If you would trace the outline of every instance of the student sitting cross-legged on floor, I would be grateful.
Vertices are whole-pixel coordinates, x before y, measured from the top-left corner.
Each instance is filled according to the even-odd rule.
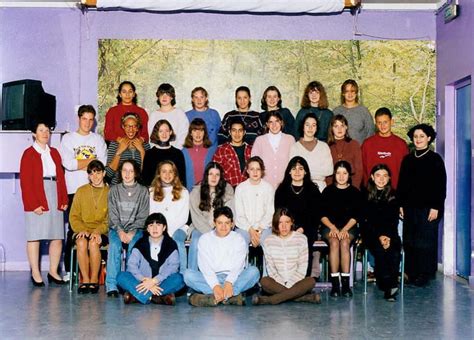
[[[248,249],[248,245],[242,236],[231,230],[234,226],[232,209],[225,206],[215,209],[214,214],[214,221],[215,229],[201,236],[198,243],[198,261],[199,271],[191,269],[186,270],[184,277],[186,285],[197,292],[190,296],[189,303],[194,306],[215,306],[220,303],[227,304],[244,305],[244,300],[241,294],[252,287],[258,282],[260,275],[258,269],[252,265],[245,268]]]
[[[175,293],[184,287],[183,277],[179,272],[179,258],[177,246],[175,242],[169,235],[167,229],[167,221],[163,214],[159,213],[152,213],[145,221],[146,231],[141,239],[137,241],[133,249],[127,264],[127,271],[119,273],[117,280],[119,286],[125,290],[124,299],[125,304],[136,302],[147,304],[151,302],[156,304],[175,305]]]
[[[292,301],[316,303],[321,303],[320,295],[311,292],[315,285],[315,279],[311,277],[305,277],[308,265],[308,248],[306,236],[301,233],[294,231],[294,218],[288,209],[284,208],[278,208],[273,216],[272,227],[272,234],[265,239],[264,244],[264,252],[268,274],[259,281],[263,290],[269,296],[254,296],[251,302],[255,305],[266,304],[278,304],[287,301]]]

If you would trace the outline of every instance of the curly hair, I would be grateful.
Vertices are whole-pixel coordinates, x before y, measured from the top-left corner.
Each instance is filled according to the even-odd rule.
[[[215,162],[209,162],[206,167],[204,173],[202,181],[200,187],[200,200],[199,209],[203,211],[209,211],[213,208],[216,209],[220,207],[224,206],[224,197],[227,184],[224,178],[224,171],[222,167],[219,163]],[[209,183],[208,179],[209,173],[213,169],[217,169],[220,173],[220,178],[218,183],[215,189],[215,193],[213,200],[211,196]]]
[[[318,104],[318,108],[323,109],[327,109],[329,105],[326,91],[324,87],[321,82],[315,81],[311,81],[306,87],[304,91],[304,93],[301,100],[301,107],[304,108],[311,108],[311,103],[309,99],[309,92],[315,90],[319,92],[320,96]]]

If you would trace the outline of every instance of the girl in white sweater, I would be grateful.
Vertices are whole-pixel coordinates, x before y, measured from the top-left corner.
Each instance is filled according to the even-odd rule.
[[[179,178],[176,166],[172,161],[164,161],[159,163],[155,177],[150,188],[150,213],[162,213],[168,222],[168,232],[177,244],[180,258],[180,271],[183,273],[187,266],[187,259],[185,245],[184,243],[186,239],[189,227],[186,225],[189,213],[189,194],[187,190],[182,184]]]

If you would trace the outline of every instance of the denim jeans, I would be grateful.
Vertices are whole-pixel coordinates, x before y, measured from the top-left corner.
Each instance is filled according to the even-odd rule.
[[[251,288],[258,282],[260,278],[260,274],[257,268],[253,266],[249,266],[242,271],[233,285],[233,292],[234,296],[235,296]],[[187,269],[184,275],[184,280],[187,286],[197,292],[205,294],[213,294],[213,287],[209,286],[201,272],[193,269]],[[227,275],[225,274],[219,274],[217,275],[220,285],[223,286]]]
[[[121,240],[117,231],[110,229],[109,232],[109,243],[107,263],[106,286],[106,292],[117,290],[117,276],[120,271],[121,267],[121,255],[123,247]],[[136,242],[141,238],[143,234],[143,230],[136,230],[135,234],[131,241],[128,245],[127,254],[127,260]]]
[[[188,266],[189,269],[198,270],[198,262],[197,258],[198,254],[198,244],[199,238],[203,235],[199,230],[195,229],[194,229],[191,235],[191,243],[189,247],[189,251]]]
[[[139,293],[135,287],[141,282],[135,278],[130,272],[120,272],[117,277],[117,282],[120,287],[126,291],[132,294],[140,303],[145,304],[149,304],[152,294],[151,292],[143,293]],[[175,273],[167,277],[163,282],[158,285],[164,290],[161,293],[162,296],[176,292],[183,288],[184,286],[183,276],[179,273]]]
[[[249,232],[243,229],[236,227],[234,231],[241,235],[243,237],[247,244],[250,244],[250,236]],[[263,245],[264,240],[270,235],[272,234],[272,229],[270,228],[268,228],[263,230],[260,236],[260,245]]]
[[[172,237],[175,242],[176,242],[178,250],[180,262],[180,273],[182,273],[183,274],[187,267],[187,256],[185,244],[186,236],[187,236],[185,232],[181,229],[177,229],[174,233]]]

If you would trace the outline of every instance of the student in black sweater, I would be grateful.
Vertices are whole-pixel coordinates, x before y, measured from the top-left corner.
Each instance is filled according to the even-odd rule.
[[[312,183],[309,167],[305,159],[299,156],[295,156],[290,160],[285,172],[285,176],[282,182],[278,187],[275,194],[275,209],[280,208],[287,208],[295,218],[294,223],[296,231],[304,234],[308,238],[309,258],[307,277],[311,274],[313,255],[312,245],[317,238],[321,215],[321,194],[316,184]]]
[[[378,164],[373,167],[371,171],[367,189],[368,193],[367,201],[363,211],[363,216],[361,220],[361,230],[362,236],[366,245],[375,258],[375,269],[376,281],[379,288],[384,291],[384,298],[388,301],[395,302],[398,289],[398,276],[400,260],[401,242],[398,232],[399,209],[399,205],[396,199],[395,194],[391,186],[391,172],[386,164]]]
[[[360,191],[352,185],[350,180],[351,172],[351,165],[346,161],[338,161],[334,166],[334,179],[333,184],[325,188],[322,194],[322,216],[321,221],[324,226],[321,233],[323,238],[329,245],[329,255],[332,289],[330,295],[334,297],[340,296],[351,297],[352,293],[349,282],[350,276],[350,245],[357,235],[357,225],[360,213],[362,199]],[[342,282],[342,291],[339,287]],[[341,283],[340,280],[340,270],[341,272]]]
[[[156,173],[158,164],[163,161],[172,161],[176,166],[178,170],[179,178],[184,187],[186,184],[186,172],[184,156],[181,150],[176,148],[169,143],[175,139],[175,134],[171,125],[167,120],[159,120],[156,124],[150,136],[150,141],[157,145],[146,151],[143,163],[143,169],[142,174],[143,184],[148,187],[151,185]]]
[[[401,206],[400,215],[404,218],[403,235],[403,240],[406,259],[405,271],[408,277],[408,282],[412,282],[418,286],[424,286],[428,284],[429,279],[434,278],[437,268],[438,234],[438,228],[439,222],[444,212],[444,203],[446,196],[446,172],[443,159],[436,153],[431,151],[429,147],[436,137],[436,133],[432,127],[426,124],[420,124],[411,128],[407,134],[415,146],[414,152],[404,157],[401,165],[399,182],[397,190]]]

